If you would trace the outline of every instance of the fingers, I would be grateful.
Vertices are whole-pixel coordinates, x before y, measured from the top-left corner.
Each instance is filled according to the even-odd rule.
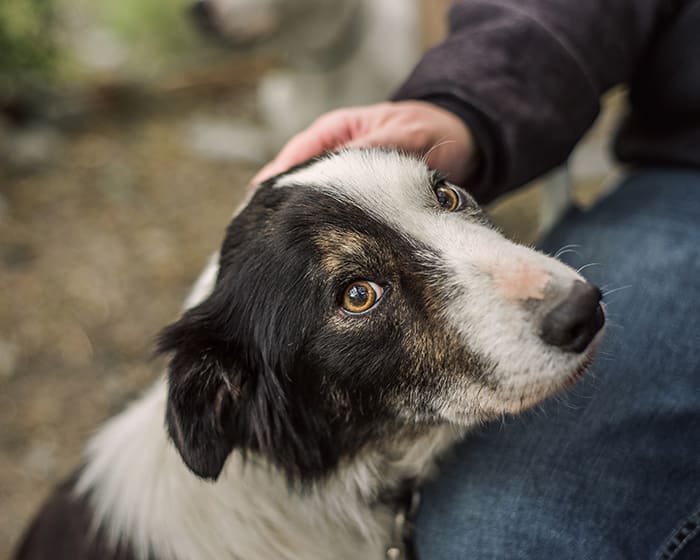
[[[471,131],[459,117],[437,106],[421,101],[402,101],[332,111],[316,120],[312,125],[292,138],[284,147],[275,159],[258,172],[252,180],[252,184],[257,184],[292,167],[324,152],[346,147],[381,147],[394,148],[425,157],[429,165],[447,172],[454,182],[463,182],[470,176],[477,163],[477,156]]]

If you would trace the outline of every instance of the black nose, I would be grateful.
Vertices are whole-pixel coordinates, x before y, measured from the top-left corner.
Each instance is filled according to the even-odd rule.
[[[577,280],[564,301],[559,304],[544,317],[540,337],[545,342],[569,352],[581,352],[586,348],[603,325],[605,320],[600,303],[602,295],[599,289],[591,284]]]

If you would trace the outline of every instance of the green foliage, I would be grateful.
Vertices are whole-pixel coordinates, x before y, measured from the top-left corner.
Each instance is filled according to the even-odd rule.
[[[30,84],[46,80],[52,73],[55,51],[51,33],[53,9],[51,0],[0,0],[0,98],[11,90],[20,89]]]
[[[189,18],[188,9],[194,0],[120,0],[105,3],[101,6],[105,19],[119,36],[126,40],[134,52],[147,58],[139,58],[142,64],[158,60],[164,62],[172,59],[187,60],[191,56],[201,56],[200,49],[206,44],[201,36],[197,34],[193,23]]]
[[[217,51],[198,32],[189,15],[189,9],[195,0],[0,0],[0,109],[5,101],[69,84],[82,83],[102,72],[112,72],[115,77],[150,78],[166,70],[199,63],[217,55]],[[112,66],[91,65],[92,58],[101,56],[102,51],[95,47],[94,39],[102,32],[123,52],[123,60]]]

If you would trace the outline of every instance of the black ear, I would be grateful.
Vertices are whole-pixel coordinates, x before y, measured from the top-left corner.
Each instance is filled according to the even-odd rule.
[[[168,396],[166,414],[166,424],[171,438],[187,466],[197,475],[203,478],[214,480],[218,477],[230,452],[236,443],[234,416],[241,394],[242,379],[229,357],[233,354],[227,344],[219,341],[211,318],[203,304],[198,307],[186,312],[180,320],[165,329],[159,337],[158,351],[171,353],[168,377]]]
[[[260,453],[287,473],[289,479],[309,479],[324,472],[340,459],[327,418],[316,410],[310,370],[302,364],[299,369],[304,375],[291,375],[296,371],[294,345],[287,339],[269,309],[277,310],[272,305],[262,306],[263,298],[239,298],[239,293],[250,294],[251,290],[240,290],[240,282],[221,282],[207,300],[188,311],[176,322],[160,334],[158,351],[170,354],[166,423],[170,436],[186,465],[199,477],[214,480],[219,476],[226,460],[234,448]],[[260,304],[258,308],[247,306],[251,301]],[[292,379],[304,380],[293,384]]]

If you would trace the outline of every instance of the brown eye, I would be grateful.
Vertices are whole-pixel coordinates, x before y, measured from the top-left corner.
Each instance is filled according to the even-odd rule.
[[[447,185],[440,185],[435,190],[435,192],[439,205],[446,210],[451,212],[459,210],[462,204],[461,196],[455,188]]]
[[[342,309],[349,314],[360,314],[365,312],[372,308],[383,295],[384,289],[373,282],[362,280],[364,281],[356,281],[347,286],[343,294],[342,303]]]

